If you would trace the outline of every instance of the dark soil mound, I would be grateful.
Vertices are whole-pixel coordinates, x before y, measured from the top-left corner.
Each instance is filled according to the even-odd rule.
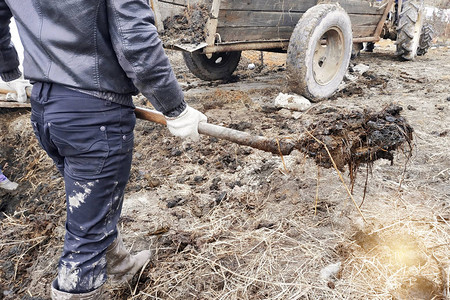
[[[393,151],[406,143],[409,145],[408,153],[410,153],[413,128],[400,115],[401,107],[395,105],[391,105],[378,112],[368,111],[352,111],[349,113],[340,112],[335,109],[328,109],[323,114],[320,121],[312,123],[307,130],[305,137],[300,140],[297,147],[309,156],[315,159],[316,164],[326,168],[335,167],[342,172],[347,164],[351,177],[355,173],[359,165],[365,163],[371,163],[382,158],[393,161]]]

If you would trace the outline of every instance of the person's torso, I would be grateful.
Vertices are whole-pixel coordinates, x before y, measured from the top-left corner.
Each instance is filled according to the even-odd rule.
[[[24,49],[24,76],[31,81],[53,82],[72,88],[112,95],[117,94],[133,94],[137,92],[136,88],[121,67],[116,56],[109,34],[107,12],[104,0],[87,0],[83,1],[67,0],[23,0],[19,1],[7,0],[8,5],[14,15]]]

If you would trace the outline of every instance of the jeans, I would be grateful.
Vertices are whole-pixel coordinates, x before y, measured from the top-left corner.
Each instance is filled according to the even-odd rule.
[[[124,190],[130,174],[134,136],[133,132],[136,120],[133,108],[108,101],[54,84],[44,83],[36,83],[33,88],[31,98],[32,109],[31,120],[35,134],[41,146],[53,160],[64,178],[66,197],[66,209],[67,213],[65,238],[63,250],[58,266],[57,289],[70,293],[84,293],[99,288],[106,280],[106,264],[105,253],[107,248],[115,239],[117,235],[116,228],[122,207]]]

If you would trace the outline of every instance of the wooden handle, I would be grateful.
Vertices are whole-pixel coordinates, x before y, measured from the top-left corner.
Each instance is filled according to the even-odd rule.
[[[6,94],[10,93],[17,94],[15,90],[4,89],[0,88],[0,93],[2,94]],[[31,95],[31,93],[32,87],[28,86],[26,89],[26,93],[29,98]]]
[[[295,145],[285,140],[273,140],[260,136],[253,135],[237,130],[232,129],[217,125],[202,122],[198,124],[198,132],[205,135],[232,142],[241,145],[247,146],[275,154],[279,154],[286,155],[290,154],[295,147]],[[160,112],[146,108],[136,107],[134,111],[137,118],[166,126],[167,124],[166,120]],[[16,93],[13,91],[0,89],[0,93]]]
[[[290,154],[295,147],[294,143],[284,140],[273,140],[260,136],[256,136],[240,131],[231,129],[217,125],[201,122],[198,128],[199,133],[209,136],[230,141],[237,144],[247,146],[275,154],[279,154],[286,155]],[[146,120],[163,125],[167,125],[166,120],[160,112],[144,108],[137,107],[135,110],[136,117],[140,119]]]
[[[14,90],[10,90],[2,89],[0,87],[0,92],[1,94],[16,93]]]
[[[135,113],[136,117],[140,119],[149,121],[160,124],[165,126],[167,125],[166,120],[162,113],[161,113],[157,111],[145,108],[136,107],[135,109]]]
[[[235,130],[220,126],[203,122],[200,122],[198,129],[199,133],[209,136],[230,141],[240,145],[250,146],[250,147],[275,154],[289,155],[295,147],[294,143],[284,140],[272,140],[264,137],[252,135],[241,131]],[[163,125],[167,125],[165,117],[159,112],[145,108],[135,107],[135,113],[137,118],[149,121]],[[0,89],[0,93],[9,93],[14,91]]]

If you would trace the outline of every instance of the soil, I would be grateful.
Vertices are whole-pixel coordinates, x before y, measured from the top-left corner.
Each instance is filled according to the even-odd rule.
[[[341,163],[331,168],[328,154],[311,141],[288,155],[277,155],[205,136],[197,143],[181,142],[160,125],[138,120],[135,132],[134,159],[120,223],[125,244],[133,252],[150,248],[154,253],[152,261],[128,287],[106,286],[111,299],[444,299],[449,296],[450,234],[450,156],[449,148],[450,68],[450,47],[437,47],[410,63],[395,58],[394,44],[382,40],[372,53],[363,53],[350,63],[368,65],[370,70],[344,83],[338,93],[330,99],[314,104],[308,111],[298,112],[276,108],[272,102],[280,92],[286,92],[285,54],[264,53],[264,66],[250,70],[248,63],[261,64],[258,53],[244,52],[242,61],[231,82],[204,82],[194,77],[184,66],[180,52],[167,52],[190,105],[204,112],[211,123],[278,140],[306,141],[306,130],[321,141],[350,132],[355,141],[382,141],[382,147],[371,150],[364,148],[370,155],[350,166],[345,153],[331,152],[331,156]],[[10,193],[0,190],[0,299],[49,299],[49,285],[54,278],[64,236],[65,206],[63,181],[55,167],[38,145],[29,122],[30,112],[25,109],[1,109],[0,165],[9,178],[19,183],[18,191]],[[351,149],[349,139],[341,139],[334,144],[336,149]],[[136,105],[147,106],[146,98],[136,97]],[[321,272],[331,265],[340,267],[334,272]],[[352,130],[340,131],[350,125]]]
[[[166,47],[177,44],[197,44],[205,41],[206,36],[205,27],[209,17],[209,13],[211,5],[210,1],[204,1],[206,2],[192,4],[185,9],[182,14],[169,17],[163,20],[165,30],[160,35],[163,42]]]

